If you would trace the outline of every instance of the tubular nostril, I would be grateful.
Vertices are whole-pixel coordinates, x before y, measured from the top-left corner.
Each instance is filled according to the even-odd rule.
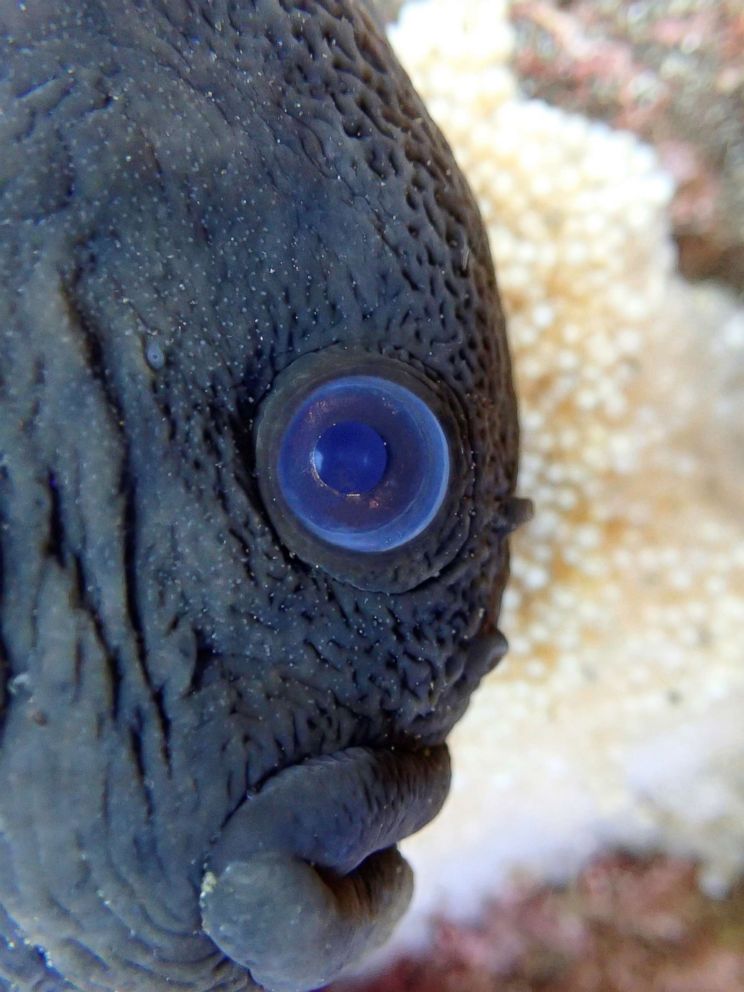
[[[532,500],[514,496],[507,499],[501,506],[500,519],[500,526],[505,532],[510,533],[531,520],[534,514],[534,506]]]

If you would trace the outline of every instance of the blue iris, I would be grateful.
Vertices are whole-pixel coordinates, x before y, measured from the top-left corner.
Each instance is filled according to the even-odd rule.
[[[373,375],[349,375],[328,382],[314,389],[300,404],[286,426],[279,447],[277,471],[279,488],[289,508],[311,533],[337,546],[360,552],[382,552],[402,545],[421,533],[434,518],[444,499],[449,477],[449,448],[440,422],[423,399],[399,383]]]

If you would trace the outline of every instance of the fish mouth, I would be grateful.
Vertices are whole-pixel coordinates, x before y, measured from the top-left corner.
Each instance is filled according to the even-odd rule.
[[[328,983],[348,966],[385,942],[407,907],[413,891],[413,871],[394,845],[427,824],[441,809],[450,787],[450,761],[447,746],[443,744],[417,749],[352,747],[285,768],[246,798],[225,825],[210,854],[203,879],[200,903],[203,929],[226,956],[249,970],[253,979],[270,992],[306,992]]]

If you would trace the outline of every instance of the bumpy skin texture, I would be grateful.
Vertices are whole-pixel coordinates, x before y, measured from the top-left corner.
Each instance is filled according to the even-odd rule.
[[[372,756],[369,808],[390,790],[388,755],[423,753],[425,770],[403,783],[399,835],[416,825],[421,794],[439,795],[446,770],[421,747],[442,743],[483,674],[504,651],[493,625],[507,571],[506,534],[512,523],[518,432],[507,349],[486,239],[467,185],[364,6],[347,0],[158,0],[42,0],[24,5],[0,0],[0,622],[0,990],[237,990],[255,987],[247,969],[224,954],[203,928],[200,895],[206,866],[220,861],[221,829],[246,808],[245,796],[311,757]],[[401,363],[448,392],[466,429],[469,472],[455,510],[437,519],[416,547],[417,575],[405,547],[373,591],[332,575],[282,544],[259,497],[253,435],[256,412],[276,377],[302,355],[347,347]],[[345,806],[331,784],[328,792],[329,829],[343,835],[333,811],[343,807],[349,824],[371,812]],[[368,818],[357,856],[377,850]]]

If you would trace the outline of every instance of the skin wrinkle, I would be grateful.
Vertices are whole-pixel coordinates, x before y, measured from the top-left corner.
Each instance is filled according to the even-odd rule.
[[[121,923],[133,930],[135,924],[144,920],[148,928],[155,930],[159,928],[174,935],[178,933],[182,921],[172,918],[166,923],[164,919],[156,923],[152,916],[146,903],[138,894],[136,884],[121,872],[120,866],[127,867],[126,859],[113,857],[110,849],[106,847],[107,865],[106,870],[127,893],[127,898],[123,904],[122,909],[127,911],[127,916],[116,914]],[[115,819],[111,814],[110,805],[110,790],[109,783],[116,779],[109,773],[104,779],[102,805],[104,823],[109,830]],[[85,850],[85,844],[82,837],[77,835],[78,848],[81,852]],[[161,870],[166,871],[165,865],[161,865]],[[107,771],[112,768],[109,764]]]
[[[0,634],[8,680],[28,672],[29,685],[3,704],[0,760],[0,872],[3,906],[31,944],[44,948],[50,965],[0,944],[0,990],[27,966],[41,988],[138,992],[180,987],[207,992],[255,987],[240,962],[252,954],[238,927],[234,964],[203,930],[199,892],[223,830],[261,787],[317,755],[342,757],[352,783],[358,766],[347,750],[361,744],[372,751],[374,775],[359,792],[369,809],[385,808],[395,776],[382,757],[441,744],[489,663],[472,654],[485,621],[494,624],[507,567],[503,506],[515,485],[517,434],[510,371],[488,249],[471,196],[445,145],[368,17],[353,3],[242,3],[205,11],[198,4],[44,0],[27,19],[7,0],[0,0],[4,104],[0,196],[0,321],[6,341],[1,400],[0,562],[12,581],[0,587]],[[350,581],[341,556],[322,569],[311,554],[283,544],[257,488],[264,469],[252,426],[262,401],[298,357],[365,352],[416,373],[459,420],[468,448],[461,500],[366,583],[361,571]],[[363,810],[330,784],[328,857],[348,829],[364,857],[374,840]],[[425,760],[398,791],[400,824],[417,821],[431,785]],[[372,868],[345,896],[350,930],[369,902],[389,903]],[[148,346],[157,346],[162,362],[147,364]]]

